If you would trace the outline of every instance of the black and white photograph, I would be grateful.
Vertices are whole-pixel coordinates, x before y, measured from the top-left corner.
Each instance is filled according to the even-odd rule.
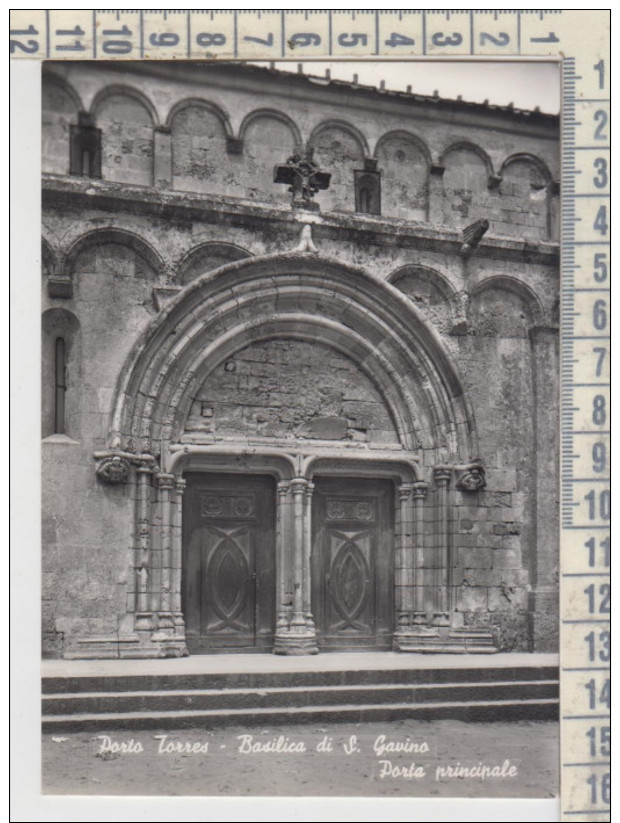
[[[42,62],[41,591],[42,792],[49,795],[384,798],[555,798],[559,793],[558,697],[560,174],[560,71],[558,61],[111,61],[50,60]]]

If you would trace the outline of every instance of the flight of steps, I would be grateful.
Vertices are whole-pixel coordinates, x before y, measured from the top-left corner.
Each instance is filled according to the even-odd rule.
[[[407,668],[386,670],[348,669],[344,663],[341,669],[324,671],[267,671],[223,673],[76,676],[43,678],[43,731],[202,728],[237,725],[320,722],[360,722],[412,718],[423,720],[447,718],[481,721],[508,720],[556,719],[558,715],[558,666],[527,665],[492,667]]]

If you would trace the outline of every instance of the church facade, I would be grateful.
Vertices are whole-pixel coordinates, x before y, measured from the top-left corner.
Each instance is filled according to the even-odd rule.
[[[42,295],[43,649],[45,656],[75,658],[163,657],[216,652],[303,654],[373,650],[412,652],[556,651],[558,630],[559,120],[548,114],[386,90],[253,66],[185,63],[66,63],[43,66]]]

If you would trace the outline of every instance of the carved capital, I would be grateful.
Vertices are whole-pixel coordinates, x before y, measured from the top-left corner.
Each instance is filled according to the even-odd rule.
[[[288,481],[279,481],[277,484],[277,492],[280,497],[285,497],[288,493],[290,485]]]
[[[486,481],[483,467],[479,464],[473,464],[458,470],[457,474],[456,487],[461,490],[467,492],[475,492],[484,489],[486,485]]]
[[[154,469],[152,463],[145,461],[139,461],[136,466],[136,471],[138,475],[145,476],[152,474]]]
[[[175,490],[178,495],[182,495],[186,488],[187,484],[186,480],[181,477],[175,477]]]
[[[402,483],[398,488],[398,493],[401,504],[408,500],[413,489],[413,483]]]
[[[175,485],[176,479],[174,475],[166,473],[160,473],[156,475],[156,479],[159,487],[161,490],[168,491],[173,489]]]
[[[293,495],[300,495],[305,493],[309,482],[302,478],[296,478],[291,481],[290,485]]]
[[[114,455],[105,458],[100,461],[96,468],[96,475],[105,483],[114,485],[125,483],[129,476],[130,468],[130,464],[128,460],[118,455]]]
[[[315,484],[312,482],[308,481],[307,483],[306,490],[306,496],[307,498],[311,498],[313,494],[315,488]]]
[[[445,467],[438,467],[433,470],[433,475],[436,485],[441,486],[447,486],[449,483],[452,476],[452,469]]]
[[[413,484],[413,495],[414,499],[420,499],[424,500],[426,498],[428,491],[428,484],[423,481],[418,481]]]

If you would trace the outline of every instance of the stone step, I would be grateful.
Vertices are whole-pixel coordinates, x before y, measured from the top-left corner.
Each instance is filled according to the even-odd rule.
[[[181,707],[186,711],[225,709],[290,708],[307,706],[352,705],[356,704],[381,705],[394,703],[411,704],[486,700],[490,701],[558,698],[558,680],[532,681],[481,682],[475,683],[419,684],[415,686],[375,685],[296,687],[289,688],[269,687],[261,689],[233,689],[215,690],[209,689],[112,692],[85,692],[77,694],[47,694],[43,700],[43,715],[88,714],[175,710]]]
[[[558,666],[524,665],[494,667],[468,666],[465,662],[458,666],[427,668],[380,669],[376,668],[346,668],[330,670],[269,671],[205,672],[169,674],[112,674],[42,677],[42,690],[44,694],[63,693],[149,691],[224,689],[245,688],[251,689],[329,686],[380,685],[405,685],[455,683],[462,685],[468,683],[549,680],[558,680]]]
[[[98,730],[106,732],[125,729],[145,729],[210,728],[218,726],[239,726],[323,722],[365,722],[415,718],[429,720],[454,718],[465,721],[520,720],[556,720],[558,715],[558,701],[554,698],[538,699],[457,701],[433,702],[413,705],[409,702],[404,703],[309,706],[296,707],[215,709],[194,711],[181,710],[116,712],[107,714],[83,713],[43,716],[43,732]]]

